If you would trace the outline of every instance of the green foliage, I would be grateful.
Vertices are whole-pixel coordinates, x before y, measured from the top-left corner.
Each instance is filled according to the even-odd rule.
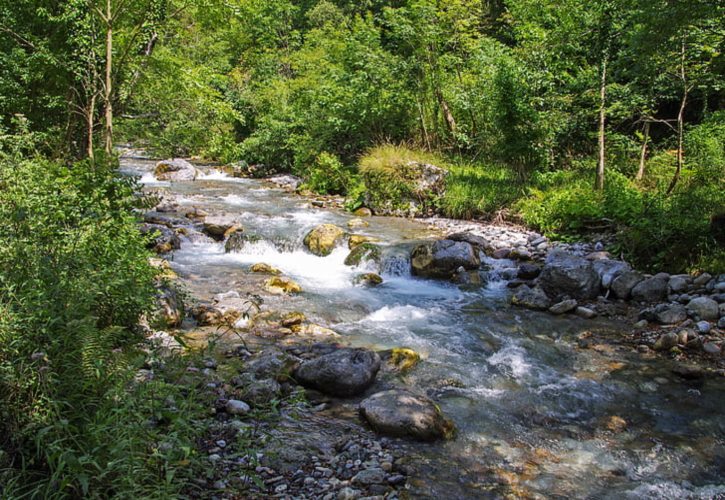
[[[444,169],[448,167],[447,163],[441,156],[418,149],[413,149],[402,145],[384,144],[370,149],[360,158],[359,163],[360,172],[367,191],[366,200],[374,207],[388,206],[393,210],[406,210],[410,199],[416,199],[427,206],[437,203],[438,199],[430,199],[427,193],[418,193],[415,185],[417,180],[413,171],[408,167],[412,163],[425,163],[434,165]]]
[[[598,227],[605,227],[623,223],[639,215],[643,206],[642,195],[627,178],[615,172],[611,172],[605,190],[600,193],[593,193],[591,188],[593,181],[592,169],[588,168],[584,171],[562,171],[537,175],[534,186],[530,188],[529,195],[518,202],[517,207],[526,222],[552,236],[562,236],[574,234],[582,235]]]
[[[464,162],[453,165],[446,180],[446,190],[440,207],[443,214],[448,217],[467,219],[471,218],[491,216],[499,211],[507,208],[522,196],[524,187],[513,171],[507,167],[495,164],[480,165]]]
[[[115,177],[109,168],[80,163],[69,166],[32,156],[32,138],[6,138],[0,152],[0,216],[5,222],[0,229],[0,358],[0,446],[7,454],[11,480],[17,488],[30,488],[59,496],[79,496],[91,490],[105,491],[102,485],[115,481],[109,476],[126,474],[125,481],[134,475],[130,467],[146,467],[137,448],[149,446],[142,435],[132,436],[128,433],[140,432],[143,422],[130,423],[128,430],[119,426],[118,413],[131,412],[132,408],[117,407],[132,372],[131,354],[141,338],[136,326],[140,315],[152,305],[154,271],[148,264],[148,255],[131,209],[137,204],[132,183]]]
[[[350,187],[355,184],[355,175],[351,168],[346,168],[337,157],[323,151],[316,159],[313,165],[306,171],[306,186],[316,192],[320,193],[343,194],[347,194]]]

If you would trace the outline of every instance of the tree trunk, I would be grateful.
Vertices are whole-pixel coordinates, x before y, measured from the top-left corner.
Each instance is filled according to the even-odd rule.
[[[649,138],[650,122],[646,121],[644,125],[643,132],[643,141],[641,149],[639,167],[635,179],[640,182],[644,176],[646,159],[647,149]]]
[[[94,131],[96,96],[96,92],[93,92],[90,99],[88,106],[87,113],[87,155],[92,164],[95,160],[94,153]]]
[[[601,65],[600,96],[599,123],[599,154],[595,185],[595,190],[603,190],[605,181],[605,136],[606,114],[606,88],[607,66],[608,53],[605,49],[602,60]]]
[[[640,158],[639,167],[635,179],[639,181],[643,179],[645,171],[647,149],[649,138],[650,122],[646,121],[643,130],[643,141],[640,154]]]
[[[105,17],[106,25],[106,59],[105,92],[104,98],[105,100],[105,151],[107,155],[111,156],[113,145],[113,112],[112,99],[113,95],[112,80],[112,59],[113,37],[113,22],[111,0],[106,0],[106,13]]]
[[[684,161],[683,140],[684,132],[684,113],[686,108],[689,92],[685,69],[685,53],[686,49],[685,42],[685,38],[683,37],[681,46],[680,71],[680,76],[683,86],[683,93],[677,119],[677,144],[676,169],[674,175],[666,193],[668,195],[672,193],[678,182],[680,177]]]

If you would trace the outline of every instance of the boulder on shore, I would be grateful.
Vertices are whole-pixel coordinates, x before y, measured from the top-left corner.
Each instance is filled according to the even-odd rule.
[[[154,174],[157,179],[163,181],[170,181],[174,182],[179,181],[192,181],[196,179],[199,171],[190,163],[183,159],[177,158],[159,161],[156,165]]]
[[[453,423],[444,416],[436,404],[427,397],[415,394],[409,391],[396,389],[377,393],[363,401],[359,407],[360,413],[368,422],[374,430],[382,434],[400,437],[411,437],[419,440],[428,441],[439,439],[446,439],[452,437],[455,431]]]
[[[599,294],[601,279],[593,267],[592,262],[583,258],[561,251],[553,251],[548,257],[544,267],[538,279],[538,283],[549,297],[560,297],[566,295],[576,299],[595,299]]]
[[[521,285],[516,291],[511,300],[511,304],[535,310],[547,310],[552,305],[551,300],[540,286],[530,287],[527,285]]]
[[[463,267],[466,271],[480,268],[480,260],[478,254],[470,243],[450,240],[439,240],[437,241],[424,243],[416,247],[411,254],[411,261],[413,274],[424,277],[435,278],[451,278],[458,268]]]
[[[364,392],[373,382],[380,368],[381,360],[377,353],[365,349],[353,348],[343,348],[303,363],[294,373],[295,379],[303,386],[315,389],[326,394],[342,397],[350,397]]]
[[[668,289],[669,277],[666,277],[657,275],[650,278],[647,278],[641,281],[632,288],[631,293],[632,300],[643,302],[656,302],[664,300],[666,298]]]

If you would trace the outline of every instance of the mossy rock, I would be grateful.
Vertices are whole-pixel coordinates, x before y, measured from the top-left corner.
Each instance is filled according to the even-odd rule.
[[[389,363],[402,373],[409,371],[417,365],[421,358],[420,354],[413,350],[408,348],[392,348]]]
[[[377,239],[369,236],[367,236],[354,234],[349,237],[348,244],[348,248],[351,250],[363,243],[371,243],[381,241]]]
[[[365,207],[360,207],[353,212],[353,216],[354,215],[358,217],[369,217],[373,215],[372,211],[369,208]]]
[[[276,276],[268,279],[265,283],[264,287],[266,291],[274,295],[282,295],[302,292],[302,289],[299,284],[287,277]]]
[[[352,229],[359,228],[368,227],[369,223],[359,218],[355,218],[353,219],[352,219],[347,222],[347,226]]]
[[[326,256],[330,254],[338,243],[343,239],[346,233],[343,229],[332,224],[323,224],[311,230],[305,237],[303,242],[310,252],[318,256]]]
[[[381,257],[381,252],[379,247],[371,243],[362,243],[352,249],[350,253],[345,260],[343,264],[350,266],[356,266],[365,261],[373,261],[379,264]]]
[[[383,283],[383,279],[378,274],[374,273],[364,273],[366,274],[361,274],[355,277],[353,281],[355,285],[364,286],[377,286]]]
[[[280,324],[286,328],[290,328],[294,326],[299,325],[306,321],[306,317],[303,313],[299,312],[291,312],[284,315],[281,320]]]
[[[280,275],[281,271],[274,267],[265,263],[257,263],[250,266],[250,271],[254,273],[260,273],[276,275]]]

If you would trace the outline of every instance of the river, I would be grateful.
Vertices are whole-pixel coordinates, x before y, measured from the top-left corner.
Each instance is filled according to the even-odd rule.
[[[377,350],[403,346],[417,350],[424,360],[399,382],[431,395],[458,427],[457,437],[449,442],[411,446],[422,458],[419,476],[410,480],[412,497],[483,498],[499,496],[502,482],[514,496],[537,498],[725,498],[725,383],[721,377],[687,381],[672,373],[673,360],[640,354],[632,347],[609,341],[629,327],[613,320],[553,316],[512,307],[504,278],[514,262],[486,260],[490,268],[481,287],[411,277],[407,255],[415,242],[441,235],[417,221],[384,217],[368,217],[369,227],[353,231],[380,239],[384,250],[383,285],[371,289],[353,286],[353,276],[362,271],[343,264],[348,247],[339,247],[327,257],[317,257],[304,250],[302,240],[307,231],[324,222],[345,226],[353,216],[345,212],[311,207],[309,200],[257,180],[233,178],[207,167],[195,182],[161,183],[152,176],[154,162],[129,155],[122,159],[122,173],[138,176],[145,189],[169,194],[182,207],[198,207],[211,214],[233,215],[247,232],[262,237],[239,253],[224,253],[223,244],[207,238],[190,222],[187,236],[170,260],[192,295],[204,301],[227,290],[249,291],[255,285],[247,268],[260,261],[276,267],[303,286],[303,294],[283,298],[266,296],[263,308],[278,311],[302,311],[313,321],[341,333],[344,342]]]

